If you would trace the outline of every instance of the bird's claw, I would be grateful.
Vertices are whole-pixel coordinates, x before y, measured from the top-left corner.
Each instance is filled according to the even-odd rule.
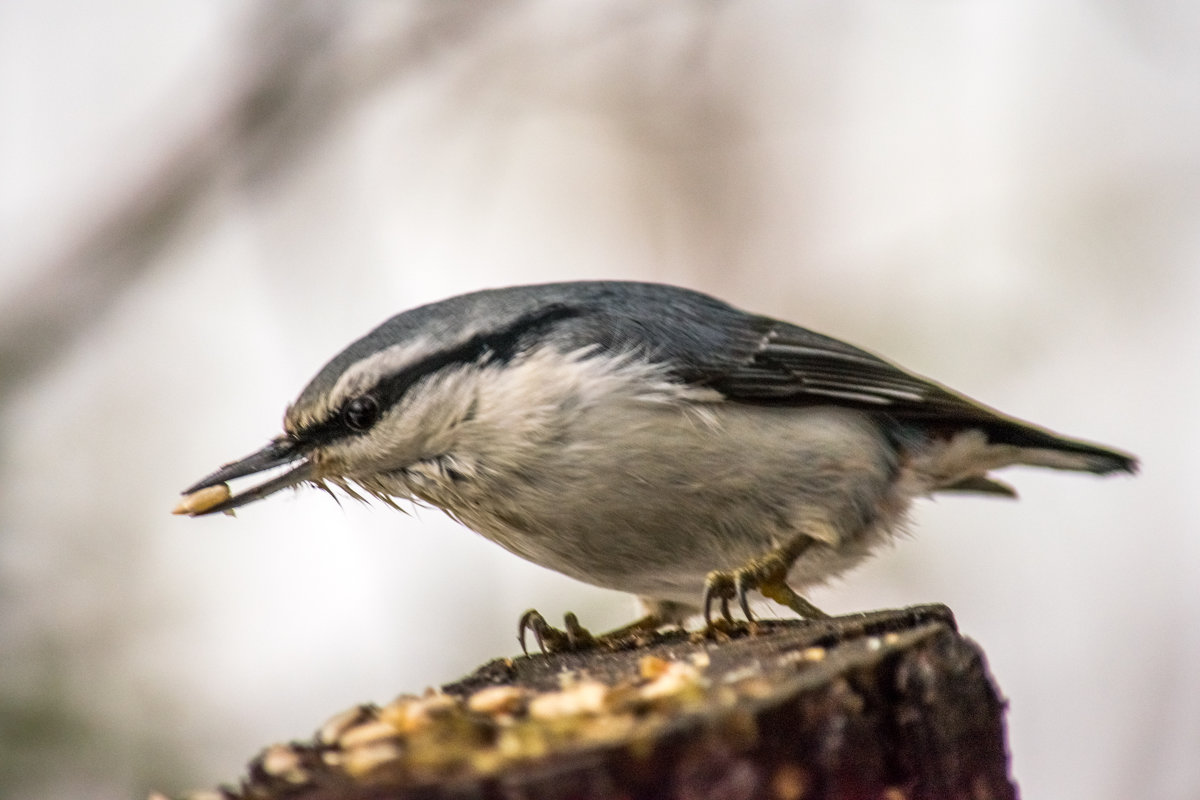
[[[524,654],[528,655],[525,636],[527,631],[532,631],[539,647],[544,654],[585,650],[595,646],[597,640],[589,631],[580,624],[575,613],[567,612],[564,616],[564,629],[559,629],[549,624],[541,613],[534,609],[529,609],[519,619],[518,638]]]
[[[727,623],[732,624],[733,620],[730,612],[729,601],[736,596],[737,588],[736,578],[734,572],[714,571],[707,574],[704,591],[703,611],[706,628],[712,629],[713,625],[712,612],[714,601],[719,601],[721,610],[721,617]]]
[[[751,624],[755,621],[749,605],[749,591],[756,590],[765,596],[790,608],[807,619],[817,619],[828,618],[826,614],[799,595],[787,585],[786,579],[790,566],[788,557],[776,551],[734,570],[710,572],[706,578],[703,607],[706,630],[720,632],[712,617],[713,602],[719,600],[723,619],[726,626],[734,624],[729,610],[730,600],[736,598],[746,621]]]

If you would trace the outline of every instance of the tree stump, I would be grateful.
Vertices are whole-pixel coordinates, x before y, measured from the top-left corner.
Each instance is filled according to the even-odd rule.
[[[424,800],[632,800],[636,798],[818,800],[930,798],[1015,800],[1017,792],[1008,775],[1003,708],[979,647],[959,634],[949,608],[933,605],[813,621],[770,621],[732,626],[727,632],[708,638],[680,631],[651,634],[619,651],[600,650],[495,660],[463,679],[421,696],[403,696],[386,706],[363,705],[333,717],[308,741],[268,747],[252,761],[242,784],[191,796],[232,800],[377,800],[409,798]]]

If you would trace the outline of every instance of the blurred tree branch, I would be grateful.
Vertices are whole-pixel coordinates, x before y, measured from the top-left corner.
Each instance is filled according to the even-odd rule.
[[[194,210],[233,169],[236,178],[247,184],[269,179],[296,162],[349,108],[392,80],[411,74],[476,34],[509,6],[504,3],[475,4],[427,0],[409,5],[409,13],[384,36],[374,37],[369,48],[345,35],[354,7],[312,1],[271,0],[254,14],[236,51],[246,56],[224,101],[203,122],[181,135],[125,196],[95,202],[112,210],[72,241],[67,241],[47,264],[29,271],[33,276],[0,303],[0,404],[88,331],[174,240]]]

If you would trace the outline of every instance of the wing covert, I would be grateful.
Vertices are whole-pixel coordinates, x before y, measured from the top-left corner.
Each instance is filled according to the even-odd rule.
[[[707,383],[736,402],[793,405],[837,404],[877,410],[899,419],[937,418],[950,422],[991,419],[1000,416],[985,407],[851,345],[787,323],[776,322],[767,329],[756,349],[741,363],[729,366],[722,374],[711,376]]]

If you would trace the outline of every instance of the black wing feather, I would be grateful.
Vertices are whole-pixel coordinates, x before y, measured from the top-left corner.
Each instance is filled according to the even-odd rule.
[[[744,362],[733,365],[723,374],[711,376],[708,383],[731,399],[744,402],[795,405],[825,404],[836,400],[837,404],[882,410],[897,418],[943,419],[948,422],[973,421],[995,417],[996,413],[933,382],[908,372],[867,352],[832,338],[786,323],[774,322],[761,338],[758,346]]]
[[[758,317],[766,330],[757,347],[742,361],[702,381],[735,402],[778,405],[839,405],[877,412],[897,422],[920,422],[925,428],[950,432],[968,427],[980,428],[995,443],[1082,453],[1110,459],[1108,469],[1135,470],[1137,461],[1124,454],[1061,436],[1010,417],[853,346],[794,325]]]

